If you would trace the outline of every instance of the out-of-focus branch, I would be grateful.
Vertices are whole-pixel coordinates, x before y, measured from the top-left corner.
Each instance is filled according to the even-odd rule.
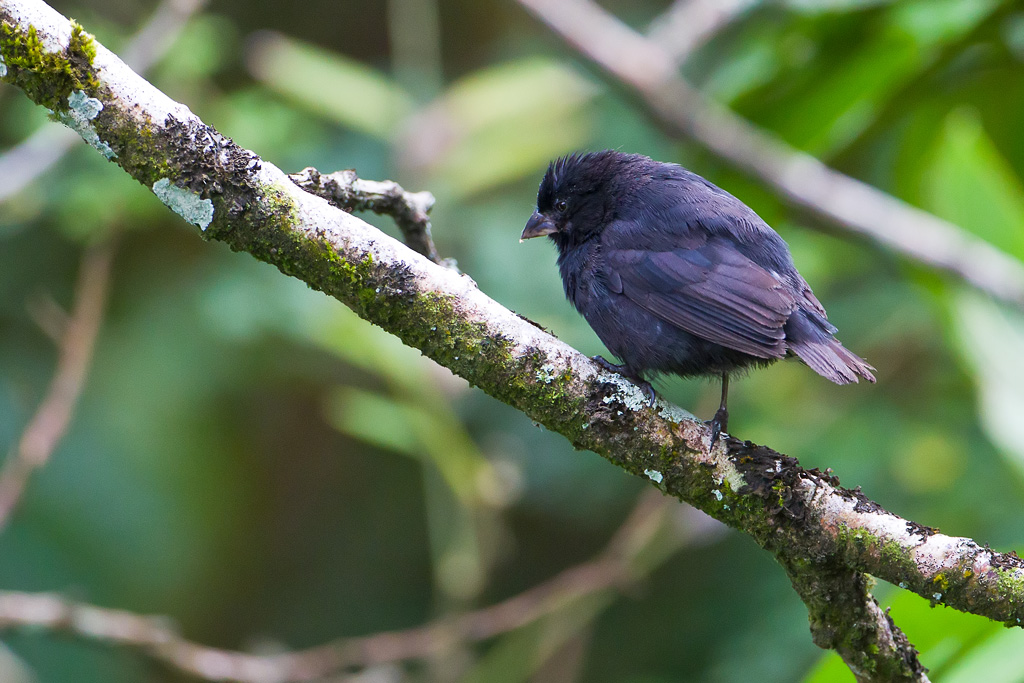
[[[4,183],[0,184],[0,204],[14,196],[50,168],[70,150],[80,139],[74,132],[64,128],[45,124],[22,141],[10,148],[0,156],[0,177],[4,178]]]
[[[45,124],[24,140],[0,155],[0,178],[5,179],[0,185],[0,203],[10,199],[59,161],[80,139],[75,133],[67,128]],[[205,6],[209,0],[164,0],[150,19],[123,48],[120,55],[123,60],[136,71],[143,73],[155,64],[173,44],[191,17]]]
[[[676,0],[667,10],[653,21],[647,34],[647,38],[656,44],[670,56],[674,63],[681,64],[693,53],[718,32],[742,14],[757,4],[761,0]]]
[[[193,15],[205,8],[210,0],[163,0],[150,19],[131,39],[119,53],[127,65],[137,72],[146,72],[159,61],[171,48]]]
[[[113,241],[108,240],[87,249],[83,256],[75,294],[74,308],[64,327],[60,343],[56,370],[45,397],[26,427],[20,439],[0,471],[0,531],[8,524],[12,512],[19,500],[32,473],[46,464],[67,430],[73,416],[74,409],[84,385],[104,311],[115,248]]]
[[[28,627],[65,632],[87,639],[139,649],[177,669],[206,680],[246,683],[285,683],[316,680],[347,669],[368,667],[441,654],[455,645],[482,641],[527,625],[571,605],[588,595],[629,585],[638,578],[637,558],[649,550],[653,542],[666,542],[661,533],[675,505],[655,490],[642,495],[638,504],[601,554],[509,599],[480,610],[443,619],[415,628],[339,640],[306,650],[272,655],[256,655],[208,647],[183,639],[166,619],[73,602],[54,594],[0,591],[0,629]]]
[[[521,4],[618,83],[633,91],[655,118],[669,133],[688,137],[722,159],[769,186],[786,201],[829,223],[842,233],[869,239],[910,259],[957,276],[981,290],[1018,307],[1024,307],[1024,264],[954,225],[867,184],[833,170],[815,158],[792,147],[695,90],[677,72],[673,56],[654,41],[639,34],[589,0],[517,0]]]
[[[360,179],[352,168],[324,175],[310,166],[297,173],[290,174],[289,178],[304,190],[325,199],[338,208],[349,212],[367,210],[392,217],[402,233],[405,242],[408,246],[436,263],[444,265],[432,240],[429,213],[435,202],[434,196],[429,192],[407,192],[395,181],[377,181]]]

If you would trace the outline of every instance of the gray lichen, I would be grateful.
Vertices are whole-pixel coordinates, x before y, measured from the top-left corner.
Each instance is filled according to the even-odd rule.
[[[537,380],[546,383],[550,383],[557,378],[559,374],[555,366],[549,363],[545,363],[535,373]]]
[[[599,379],[604,383],[615,386],[617,390],[605,397],[604,402],[608,404],[620,403],[634,412],[648,407],[649,402],[647,397],[637,385],[622,375],[608,371],[601,371]]]
[[[203,199],[196,193],[173,185],[168,178],[163,178],[154,183],[152,189],[155,195],[168,207],[188,222],[205,230],[213,220],[214,211],[213,202],[208,199]]]
[[[103,109],[103,104],[98,99],[90,97],[80,90],[76,90],[68,96],[68,110],[61,112],[53,112],[54,118],[76,132],[89,144],[95,148],[109,160],[114,159],[117,155],[109,145],[102,141],[91,123]]]

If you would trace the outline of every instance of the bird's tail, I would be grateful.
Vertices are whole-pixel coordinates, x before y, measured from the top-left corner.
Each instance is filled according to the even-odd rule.
[[[845,348],[832,334],[836,330],[827,321],[813,312],[797,309],[786,324],[785,330],[788,349],[818,374],[837,384],[857,383],[862,378],[874,383],[873,367],[862,359]]]

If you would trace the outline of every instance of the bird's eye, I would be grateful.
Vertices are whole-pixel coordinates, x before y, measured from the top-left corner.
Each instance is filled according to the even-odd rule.
[[[560,200],[555,203],[555,209],[560,213],[564,213],[567,209],[567,202],[564,200]]]

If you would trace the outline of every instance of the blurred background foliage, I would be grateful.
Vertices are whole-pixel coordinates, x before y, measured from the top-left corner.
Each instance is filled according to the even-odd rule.
[[[188,638],[218,646],[268,652],[312,646],[335,637],[409,627],[506,598],[598,554],[648,486],[480,393],[327,298],[265,265],[202,240],[144,189],[80,142],[49,173],[0,204],[0,443],[14,446],[55,371],[56,346],[39,325],[40,310],[71,306],[80,257],[87,244],[119,234],[110,301],[77,415],[51,462],[33,478],[12,523],[0,536],[0,588],[57,591],[101,605],[170,616]],[[603,352],[599,341],[564,300],[549,244],[516,244],[547,161],[570,150],[613,147],[682,163],[740,196],[780,231],[847,344],[879,368],[877,386],[834,387],[796,363],[781,364],[734,383],[733,431],[826,469],[903,516],[1007,550],[1024,548],[1024,317],[894,255],[817,230],[761,186],[685,141],[667,139],[622,90],[607,85],[510,0],[214,1],[192,18],[148,77],[219,130],[287,171],[347,168],[435,193],[434,234],[439,247],[495,299],[544,325],[587,354]],[[701,47],[682,69],[693,82],[756,123],[839,169],[952,221],[1024,259],[1024,5],[994,0],[791,0],[758,5]],[[852,681],[842,662],[812,646],[803,607],[780,569],[748,539],[675,505],[672,518],[630,589],[572,601],[531,626],[409,666],[376,668],[361,681]],[[939,681],[1024,681],[1024,635],[881,584],[876,590]],[[9,632],[0,651],[0,679],[57,682],[179,681],[185,678],[132,652],[29,632]],[[153,0],[54,1],[116,52],[157,7]],[[11,88],[0,88],[0,146],[7,149],[48,123],[44,112]],[[712,382],[669,380],[659,390],[704,418],[714,412],[718,388]],[[641,31],[667,7],[667,2],[618,0],[605,5]],[[388,220],[367,218],[394,235]]]

